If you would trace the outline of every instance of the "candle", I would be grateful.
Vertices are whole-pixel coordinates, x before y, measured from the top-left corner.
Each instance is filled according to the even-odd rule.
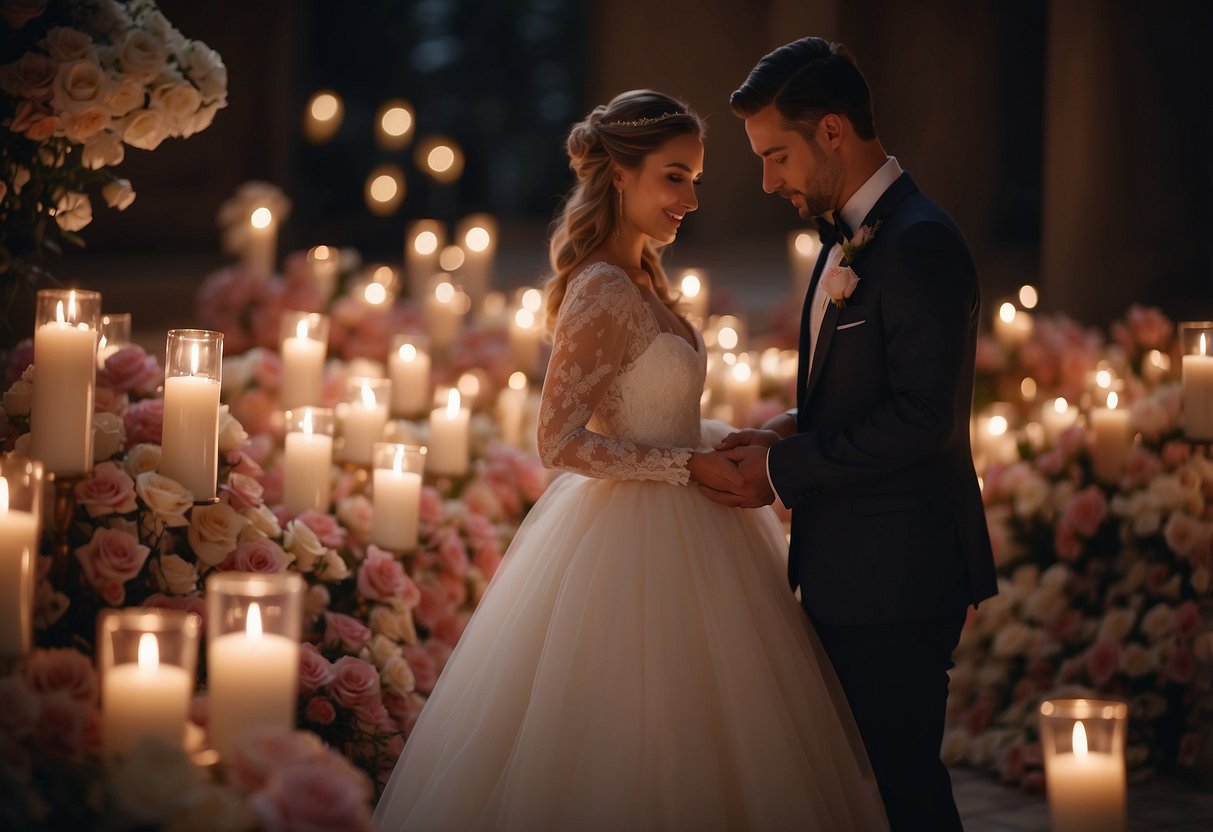
[[[805,230],[797,230],[789,233],[789,253],[793,282],[797,297],[803,296],[807,291],[815,265],[821,250],[821,241],[816,233]]]
[[[373,504],[372,543],[383,548],[401,552],[411,551],[417,547],[422,476],[426,455],[426,448],[392,443],[377,443],[375,449],[375,464],[372,481],[373,491]]]
[[[1182,356],[1183,429],[1187,438],[1199,441],[1213,441],[1213,355],[1209,355],[1209,337],[1213,332],[1213,325],[1205,325],[1208,329],[1199,333],[1196,351]],[[1183,328],[1191,328],[1190,324],[1184,323]]]
[[[139,641],[137,662],[118,664],[106,670],[103,675],[102,693],[105,746],[111,755],[130,754],[143,739],[154,739],[170,745],[181,747],[194,680],[183,668],[160,663],[157,637],[151,633],[143,633]]]
[[[759,397],[761,378],[759,373],[754,371],[747,360],[740,360],[730,368],[725,379],[725,390],[726,400],[732,411],[732,415],[739,427],[745,425],[753,408],[757,403]]]
[[[507,443],[516,447],[521,445],[523,429],[529,397],[527,376],[521,372],[515,372],[510,376],[507,387],[499,394],[497,406],[497,417],[502,437]]]
[[[456,239],[463,249],[465,256],[461,273],[462,283],[470,298],[473,309],[479,310],[492,284],[492,275],[497,242],[498,228],[496,219],[488,214],[472,214],[463,219],[457,228]]]
[[[526,308],[518,308],[510,324],[510,346],[515,367],[530,376],[538,375],[543,331],[536,320],[535,313]]]
[[[427,465],[435,475],[458,477],[467,473],[469,462],[469,436],[470,414],[466,408],[461,408],[459,392],[454,389],[449,391],[447,405],[432,411],[430,420],[431,434]]]
[[[249,217],[249,231],[247,239],[244,260],[245,265],[256,274],[265,275],[273,275],[276,258],[276,221],[269,207],[262,206],[253,210]]]
[[[316,286],[321,297],[326,302],[332,297],[340,271],[340,253],[337,248],[319,244],[308,251],[307,258],[312,283]]]
[[[168,335],[160,473],[178,482],[193,494],[195,501],[208,501],[216,497],[218,462],[218,418],[221,387],[222,333],[202,330],[169,330]]]
[[[329,323],[329,317],[315,313],[289,311],[283,315],[282,326],[283,334],[281,351],[283,370],[279,404],[284,409],[293,409],[308,405],[317,405],[321,402]]]
[[[994,318],[994,333],[997,340],[1005,346],[1019,346],[1025,342],[1031,337],[1033,330],[1033,321],[1031,315],[1025,311],[1017,310],[1012,303],[1008,302],[1000,306],[998,315]]]
[[[294,515],[310,509],[327,513],[331,498],[331,470],[333,447],[333,411],[326,408],[305,407],[298,410],[288,411],[286,415],[287,433],[285,438],[283,484],[283,502],[287,511]]]
[[[1123,746],[1127,708],[1122,702],[1103,702],[1088,700],[1046,700],[1040,705],[1042,737],[1051,830],[1055,832],[1122,832],[1126,827],[1126,775]]]
[[[43,470],[40,462],[10,457],[0,458],[0,658],[14,659],[25,655],[32,643],[32,624],[36,560],[38,551]]]
[[[424,413],[431,401],[430,379],[431,361],[426,348],[428,341],[424,336],[399,335],[395,339],[393,350],[389,357],[389,373],[391,384],[391,412],[397,416],[410,417]]]
[[[442,223],[433,219],[421,219],[410,223],[406,234],[405,253],[405,266],[409,282],[410,294],[415,299],[425,297],[428,293],[432,278],[438,271],[438,254],[445,244],[445,233]]]
[[[339,129],[343,119],[344,107],[341,97],[335,92],[330,90],[320,90],[313,94],[308,102],[303,119],[303,131],[306,139],[313,144],[323,144],[332,138]]]
[[[677,280],[677,285],[681,293],[686,314],[699,325],[706,320],[709,307],[709,283],[706,271],[699,269],[686,269],[681,272]]]
[[[1045,402],[1041,409],[1041,420],[1047,441],[1054,444],[1061,434],[1075,425],[1077,420],[1078,410],[1070,405],[1065,398],[1059,397]]]
[[[265,724],[289,732],[294,726],[297,698],[298,657],[306,583],[299,573],[260,574],[233,572],[213,572],[206,581],[208,652],[208,675],[211,743],[223,759],[229,760],[234,744],[252,728]]]
[[[1109,392],[1106,407],[1094,407],[1090,413],[1091,441],[1090,453],[1095,477],[1102,482],[1111,483],[1118,481],[1126,463],[1132,446],[1132,435],[1128,409],[1118,407],[1118,395],[1114,392]]]
[[[388,417],[388,401],[390,397],[390,382],[385,379],[353,377],[349,381],[349,401],[342,420],[341,431],[342,441],[341,460],[358,465],[371,465],[374,443],[382,441]]]
[[[411,138],[411,133],[414,123],[414,115],[412,107],[406,100],[395,99],[386,102],[380,107],[376,117],[376,142],[379,147],[389,150],[402,150]]]
[[[431,342],[435,350],[446,350],[455,342],[462,326],[463,317],[470,306],[470,299],[459,289],[447,280],[450,276],[439,272],[433,292],[427,296],[425,306],[427,323]]]
[[[73,290],[40,290],[37,294],[37,323],[34,339],[36,373],[42,382],[33,384],[30,419],[31,445],[30,456],[41,461],[48,475],[84,475],[92,470],[93,458],[92,425],[95,390],[97,335],[101,298],[98,293]]]

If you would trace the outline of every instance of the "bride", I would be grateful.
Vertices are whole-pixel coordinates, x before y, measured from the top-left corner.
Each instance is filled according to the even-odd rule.
[[[706,366],[703,340],[679,313],[657,253],[697,206],[696,189],[703,165],[702,121],[683,104],[653,91],[622,93],[572,128],[566,146],[577,180],[552,235],[548,311],[555,324],[553,354],[542,396],[537,444],[545,465],[565,470],[528,515],[417,722],[374,815],[382,830],[870,830],[886,828],[881,801],[845,700],[799,605],[786,590],[783,529],[772,512],[719,506],[687,483],[731,484],[737,476],[732,464],[706,450],[725,433],[698,419]]]

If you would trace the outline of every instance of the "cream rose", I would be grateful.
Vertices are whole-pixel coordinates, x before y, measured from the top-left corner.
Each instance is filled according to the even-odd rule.
[[[241,534],[241,543],[260,537],[267,537],[276,538],[281,534],[282,530],[277,518],[268,507],[263,504],[255,507],[246,508],[241,514],[249,523]]]
[[[125,149],[119,136],[109,130],[101,130],[90,137],[84,142],[81,159],[83,166],[89,169],[95,170],[120,164],[125,159]]]
[[[1197,545],[1207,534],[1201,522],[1182,512],[1177,511],[1171,514],[1163,530],[1164,538],[1169,548],[1176,554],[1186,558],[1191,555]]]
[[[78,144],[82,144],[90,138],[102,131],[110,125],[110,117],[101,106],[91,106],[77,112],[65,115],[64,120],[65,137],[71,142]]]
[[[102,194],[108,206],[122,212],[134,202],[136,195],[129,180],[121,178],[110,181],[102,187]]]
[[[187,138],[207,128],[212,124],[218,109],[223,108],[224,104],[217,102],[200,107],[194,114],[187,123],[180,128],[180,133],[183,138]]]
[[[415,677],[408,663],[403,656],[398,653],[387,659],[379,671],[383,685],[392,692],[402,696],[412,692],[415,688]]]
[[[32,384],[23,378],[16,381],[5,393],[3,399],[4,410],[10,416],[22,417],[30,415],[32,396]]]
[[[26,52],[17,62],[0,67],[0,88],[19,98],[43,101],[51,98],[57,63],[50,57],[33,52]]]
[[[1157,642],[1174,632],[1176,621],[1175,609],[1165,603],[1158,603],[1146,612],[1141,621],[1141,632],[1152,642]]]
[[[136,491],[145,504],[151,509],[157,520],[170,527],[186,526],[189,522],[184,515],[193,506],[193,497],[190,491],[176,481],[153,472],[143,472],[136,477]]]
[[[1186,499],[1185,491],[1178,476],[1171,474],[1162,474],[1152,479],[1147,489],[1150,498],[1161,513],[1168,514],[1176,510],[1185,503]]]
[[[214,504],[195,507],[192,513],[187,536],[191,546],[198,559],[210,566],[216,566],[228,557],[236,547],[241,533],[249,524],[249,520],[238,513],[226,503],[219,502]]]
[[[109,791],[119,815],[137,824],[157,826],[168,822],[185,809],[198,803],[206,787],[204,770],[194,765],[182,749],[157,742],[140,743],[129,755],[121,758],[109,769]]]
[[[145,102],[146,92],[144,85],[132,79],[124,78],[110,88],[104,102],[104,106],[111,116],[115,118],[123,118],[133,111],[143,106]]]
[[[188,125],[192,117],[198,110],[201,105],[201,98],[198,91],[191,83],[183,82],[165,85],[157,88],[152,94],[152,106],[161,108],[168,116],[168,120],[178,133]]]
[[[228,79],[227,70],[218,53],[200,41],[190,41],[183,57],[186,75],[197,87],[204,101],[219,101],[226,102]]]
[[[1098,640],[1118,643],[1123,642],[1132,629],[1137,617],[1135,611],[1124,608],[1111,610],[1105,614],[1098,631]]]
[[[68,62],[94,58],[96,54],[95,47],[90,37],[82,31],[68,27],[57,27],[49,30],[46,35],[45,46],[50,55],[58,61]]]
[[[219,417],[219,427],[218,448],[221,453],[243,450],[249,439],[248,434],[238,419],[231,414],[229,405],[225,404],[220,406]]]
[[[126,36],[120,47],[120,62],[124,74],[145,81],[155,78],[164,67],[167,56],[167,51],[163,42],[153,37],[141,29],[132,29]]]
[[[125,442],[125,430],[123,418],[116,414],[106,412],[94,413],[93,424],[94,462],[105,461],[120,452]]]
[[[1010,658],[1024,653],[1031,642],[1032,636],[1032,631],[1030,627],[1017,621],[1013,621],[1002,628],[995,637],[992,647],[993,655],[1004,658]]]
[[[154,472],[159,468],[162,452],[161,446],[153,443],[139,443],[128,450],[125,466],[127,473],[134,477],[147,472]]]
[[[293,519],[286,525],[284,536],[284,548],[290,553],[295,556],[297,568],[302,572],[311,572],[318,560],[324,558],[327,547],[320,542],[316,535],[308,526],[298,519]]]
[[[123,140],[131,146],[146,150],[154,150],[168,136],[168,126],[162,111],[154,109],[140,109],[133,112],[126,117],[123,133]]]
[[[1119,666],[1122,672],[1133,678],[1139,678],[1157,671],[1156,656],[1149,649],[1142,645],[1134,642],[1126,645],[1121,655]]]
[[[102,107],[109,93],[110,81],[102,68],[94,60],[86,59],[67,62],[60,65],[57,70],[52,92],[52,104],[57,112],[67,114],[78,113],[89,108],[95,108],[103,112]]]
[[[59,227],[65,231],[73,232],[81,230],[90,224],[92,219],[92,208],[88,197],[84,194],[76,192],[67,192],[58,199],[55,211],[55,220]]]
[[[196,566],[173,554],[159,556],[159,568],[156,575],[159,588],[164,592],[176,595],[182,595],[195,591],[198,587],[199,577]]]
[[[348,566],[338,552],[332,549],[327,549],[325,555],[323,564],[317,565],[316,572],[321,579],[330,582],[336,582],[346,579],[351,574]]]
[[[305,597],[305,611],[309,616],[318,617],[324,614],[327,610],[331,601],[331,595],[328,589],[322,585],[314,585],[309,588]]]

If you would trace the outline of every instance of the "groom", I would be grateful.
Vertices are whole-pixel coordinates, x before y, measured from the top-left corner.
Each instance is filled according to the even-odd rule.
[[[741,494],[704,490],[728,505],[758,506],[772,502],[776,495],[793,511],[788,573],[837,672],[862,736],[894,830],[961,829],[947,770],[939,759],[951,660],[969,606],[997,592],[983,504],[971,458],[969,427],[980,297],[975,267],[959,229],[886,152],[875,134],[869,86],[845,46],[807,37],[765,55],[730,101],[763,165],[763,190],[789,199],[803,218],[817,217],[823,242],[804,306],[799,347],[798,407],[757,429],[734,433],[719,448],[739,465],[746,482]]]

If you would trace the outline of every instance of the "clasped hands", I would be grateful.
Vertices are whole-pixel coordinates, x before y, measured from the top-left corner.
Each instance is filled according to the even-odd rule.
[[[705,495],[721,504],[734,507],[755,508],[771,504],[776,499],[768,477],[766,460],[768,449],[783,437],[773,430],[759,429],[747,429],[730,433],[711,452],[698,452],[693,455],[689,466],[691,478]]]

